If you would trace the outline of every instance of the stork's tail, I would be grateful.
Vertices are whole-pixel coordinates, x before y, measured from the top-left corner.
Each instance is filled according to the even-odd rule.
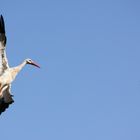
[[[0,42],[2,42],[5,47],[6,41],[5,28],[4,19],[2,15],[0,17]]]

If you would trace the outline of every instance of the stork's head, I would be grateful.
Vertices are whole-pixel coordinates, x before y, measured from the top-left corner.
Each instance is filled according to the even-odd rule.
[[[26,59],[26,64],[29,64],[37,67],[40,68],[40,66],[34,62],[34,61],[30,59]]]

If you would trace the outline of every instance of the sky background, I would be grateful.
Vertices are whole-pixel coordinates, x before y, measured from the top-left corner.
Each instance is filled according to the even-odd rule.
[[[0,117],[0,139],[13,140],[87,140],[140,140],[140,7],[140,2],[137,0],[71,0],[67,1],[63,0],[21,0],[23,1],[16,0],[8,1],[1,1],[0,8],[0,12],[5,18],[7,38],[7,55],[10,66],[15,66],[19,64],[26,58],[30,58],[39,63],[42,69],[38,69],[31,66],[26,66],[18,76],[12,85],[12,92],[14,96],[15,103],[8,108]]]

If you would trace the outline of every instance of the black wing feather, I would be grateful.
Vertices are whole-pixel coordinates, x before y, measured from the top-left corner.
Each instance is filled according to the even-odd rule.
[[[4,19],[2,15],[0,17],[0,33],[4,33],[5,35],[5,28]]]
[[[6,45],[6,41],[7,41],[5,33],[5,25],[3,16],[1,14],[0,19],[0,41],[5,45]]]
[[[1,99],[0,104],[0,116],[9,106],[9,105],[13,103],[14,101],[13,99],[11,102],[7,103],[4,101],[4,99],[5,98]]]

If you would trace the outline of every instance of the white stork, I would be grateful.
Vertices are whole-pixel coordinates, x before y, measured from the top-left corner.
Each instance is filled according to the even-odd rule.
[[[17,75],[22,69],[26,64],[30,64],[35,66],[39,68],[40,67],[36,64],[30,59],[26,59],[19,65],[15,67],[11,68],[9,67],[7,58],[6,57],[5,49],[6,47],[6,41],[5,26],[3,17],[1,14],[0,19],[0,114],[6,110],[6,108],[8,108],[10,104],[12,104],[14,101],[12,97],[14,97],[11,94],[10,90],[11,84],[14,80]]]

